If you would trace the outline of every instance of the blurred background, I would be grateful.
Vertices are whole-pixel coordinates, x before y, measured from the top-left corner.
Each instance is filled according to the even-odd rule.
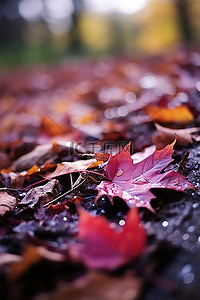
[[[69,57],[77,56],[120,55],[149,55],[160,54],[170,51],[178,45],[183,44],[187,46],[192,45],[198,46],[200,42],[200,0],[195,0],[78,0],[0,0],[0,68],[40,62],[54,61]]]

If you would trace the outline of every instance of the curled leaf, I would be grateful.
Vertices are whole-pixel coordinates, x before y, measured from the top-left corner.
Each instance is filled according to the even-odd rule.
[[[54,177],[66,174],[66,173],[78,171],[83,171],[85,170],[94,163],[96,162],[96,159],[90,159],[86,160],[80,160],[73,162],[65,162],[58,164],[57,165],[56,169],[52,172],[47,172],[43,177],[45,178]]]
[[[176,144],[181,147],[185,147],[193,143],[194,140],[197,136],[197,132],[200,131],[200,128],[195,127],[182,129],[175,129],[164,127],[156,123],[155,125],[156,127],[157,134],[152,137],[152,139],[155,145],[156,145],[156,149],[159,150],[165,147],[165,146],[173,141],[175,136],[177,137],[177,142]]]
[[[15,197],[13,197],[6,192],[4,191],[0,191],[0,216],[3,216],[8,212],[15,208],[16,202],[16,201]]]

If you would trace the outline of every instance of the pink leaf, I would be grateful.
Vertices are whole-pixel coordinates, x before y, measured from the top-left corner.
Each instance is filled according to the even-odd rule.
[[[136,257],[142,254],[144,250],[146,242],[146,234],[144,230],[140,225],[140,221],[136,206],[129,211],[129,212],[124,226],[113,228],[109,222],[102,216],[93,216],[82,210],[80,212],[79,232],[78,236],[82,244],[76,244],[71,247],[71,253],[73,257],[81,259],[88,267],[93,268],[112,270],[122,265],[127,262],[132,258]]]
[[[160,172],[173,160],[172,158],[174,142],[163,149],[159,151],[155,150],[152,154],[140,162],[133,164],[130,154],[130,144],[123,148],[121,152],[111,156],[105,169],[107,176],[112,182],[104,181],[98,185],[98,194],[97,199],[103,195],[108,195],[112,198],[116,196],[120,197],[126,201],[130,206],[135,205],[139,207],[145,207],[153,211],[150,202],[154,195],[150,191],[151,188],[166,188],[179,191],[183,191],[188,187],[192,187],[192,185],[188,182],[184,176],[172,170],[162,173]]]

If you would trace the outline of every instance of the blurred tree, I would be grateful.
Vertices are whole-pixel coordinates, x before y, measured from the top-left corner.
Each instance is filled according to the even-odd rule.
[[[185,0],[173,0],[177,10],[179,23],[180,29],[182,36],[184,44],[189,44],[193,42],[193,37],[191,25],[191,17],[189,13],[189,1]]]
[[[24,20],[17,15],[18,11],[18,1],[14,0],[1,0],[2,14],[0,17],[0,46],[5,46],[9,44],[18,44],[23,43],[23,36]]]
[[[72,0],[74,6],[74,10],[72,14],[72,23],[71,28],[69,34],[70,44],[69,46],[71,51],[74,52],[79,52],[82,48],[81,38],[80,29],[80,19],[83,6],[82,0]]]

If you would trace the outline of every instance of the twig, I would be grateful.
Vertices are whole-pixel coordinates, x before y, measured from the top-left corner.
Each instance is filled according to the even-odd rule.
[[[71,187],[72,189],[74,185],[72,177],[72,174],[71,173],[69,174],[70,176]]]
[[[86,180],[85,178],[84,180],[77,185],[73,187],[73,188],[61,195],[47,203],[42,206],[45,207],[46,207],[60,199],[65,196],[71,192],[75,189],[82,185]]]
[[[2,187],[1,189],[0,187],[0,191],[7,190],[11,190],[16,191],[20,189],[21,188],[16,188],[6,187]]]

